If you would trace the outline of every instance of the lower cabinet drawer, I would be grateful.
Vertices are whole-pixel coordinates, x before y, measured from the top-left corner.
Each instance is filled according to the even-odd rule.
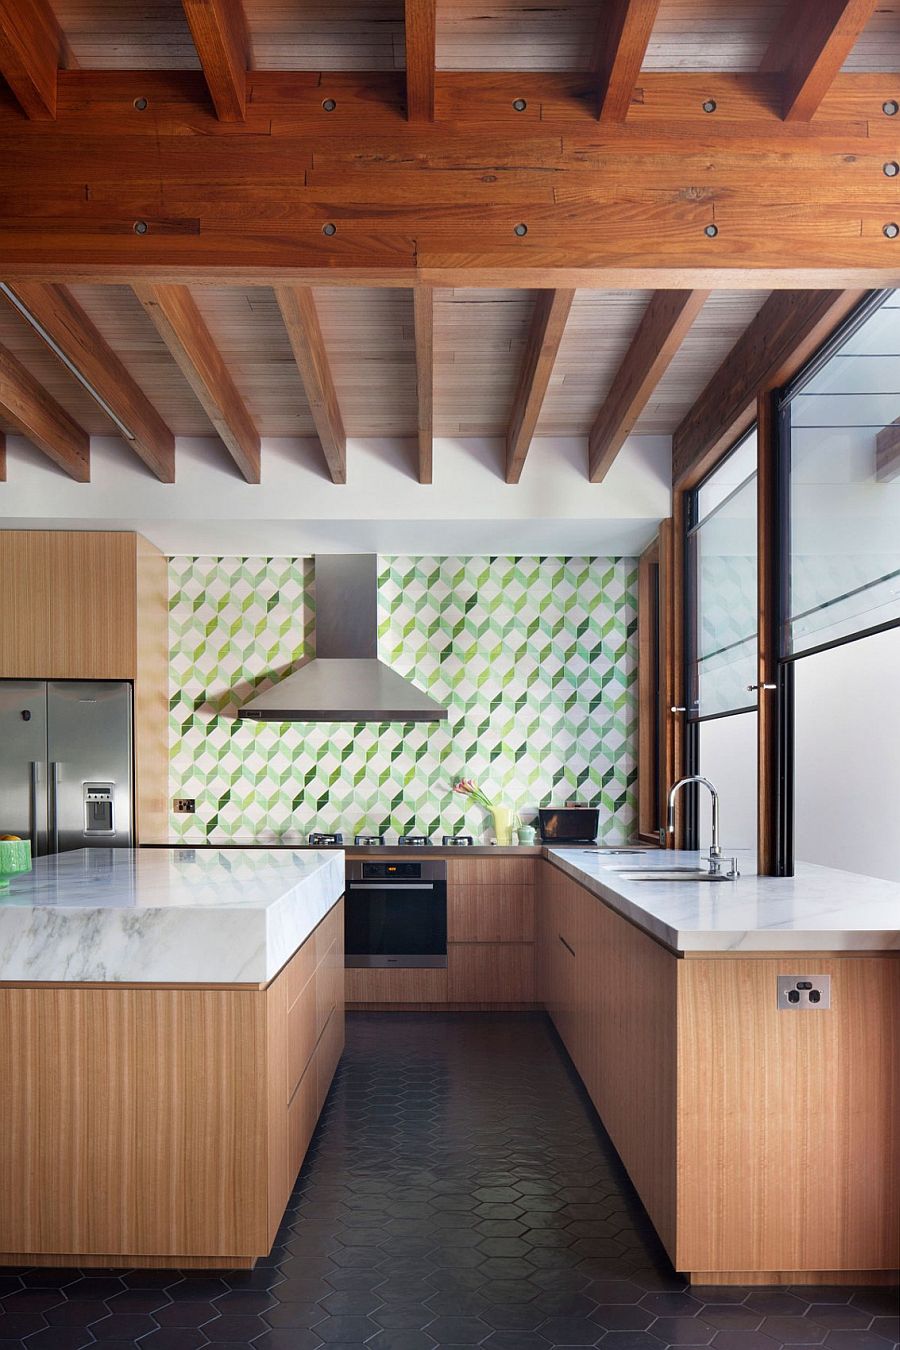
[[[291,1185],[301,1167],[318,1118],[318,1098],[316,1066],[314,1060],[309,1065],[298,1086],[288,1108],[288,1129],[289,1173]]]
[[[344,1047],[345,1034],[343,1008],[335,1008],[326,1026],[317,1048],[315,1058],[316,1080],[316,1118],[321,1111]]]
[[[345,972],[346,999],[348,1003],[394,1004],[441,1003],[447,1001],[447,970],[436,968],[347,968]]]
[[[534,945],[530,943],[450,943],[448,947],[448,998],[450,1002],[494,1003],[532,1003],[535,999],[535,960]]]
[[[291,1098],[312,1057],[318,1036],[317,1001],[317,973],[309,979],[288,1011],[288,1068],[287,1101]]]

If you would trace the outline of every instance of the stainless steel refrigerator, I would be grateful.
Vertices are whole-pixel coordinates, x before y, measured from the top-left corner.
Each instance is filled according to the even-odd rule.
[[[15,834],[31,840],[34,856],[88,847],[131,846],[133,839],[132,816],[132,690],[129,682],[91,681],[0,680],[0,834]]]

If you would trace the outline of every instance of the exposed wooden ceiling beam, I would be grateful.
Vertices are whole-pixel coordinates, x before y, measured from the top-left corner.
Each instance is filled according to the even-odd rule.
[[[405,35],[407,114],[411,121],[429,121],[434,119],[436,67],[436,0],[405,0]]]
[[[57,75],[63,43],[59,26],[48,0],[0,0],[0,74],[5,78],[23,111],[30,119],[53,119],[56,114],[57,90]]]
[[[0,98],[2,270],[9,277],[126,280],[139,275],[165,281],[245,277],[251,283],[357,281],[361,284],[656,288],[669,285],[808,286],[897,285],[900,243],[888,226],[897,220],[897,180],[882,173],[893,121],[880,112],[886,76],[841,76],[813,126],[785,123],[772,105],[772,76],[716,77],[715,91],[730,112],[720,121],[701,110],[706,76],[642,74],[640,100],[626,124],[599,122],[577,99],[585,79],[540,74],[516,78],[450,73],[438,96],[449,112],[430,125],[398,122],[397,76],[344,72],[338,119],[322,114],[322,84],[273,72],[255,74],[246,124],[218,123],[197,100],[197,75],[183,71],[139,77],[155,115],[128,114],[137,85],[131,72],[61,72],[59,120],[27,123]],[[518,93],[528,100],[524,114],[510,106]]]
[[[246,114],[246,74],[249,63],[249,40],[242,0],[181,0],[218,119],[225,122],[243,122]]]
[[[175,439],[171,431],[91,320],[66,287],[54,284],[18,283],[10,286],[18,300],[96,391],[131,434],[126,440],[161,482],[175,482]]]
[[[260,482],[260,438],[220,353],[187,286],[176,284],[162,285],[143,282],[133,285],[134,291],[197,397],[247,482]]]
[[[660,0],[600,0],[603,6],[596,44],[593,66],[598,76],[599,98],[599,117],[613,121],[625,121],[660,5]]]
[[[706,290],[655,291],[650,301],[622,363],[613,381],[609,394],[590,431],[588,451],[590,480],[595,483],[602,481],[704,304],[709,294]]]
[[[0,412],[24,436],[78,482],[88,482],[90,477],[90,438],[61,405],[53,399],[21,362],[6,348],[0,344]]]
[[[432,287],[416,287],[413,293],[417,404],[418,469],[419,483],[430,485],[433,481],[433,412],[434,390],[434,295]]]
[[[787,121],[809,121],[817,111],[857,40],[876,9],[877,0],[792,0],[785,8],[783,21],[776,32],[763,60],[763,71],[782,72],[783,92],[783,115]]]
[[[280,286],[274,290],[301,377],[327,465],[333,482],[340,484],[346,483],[346,435],[312,290],[308,287]]]
[[[540,290],[536,296],[530,329],[506,438],[506,483],[519,482],[564,332],[575,290]]]
[[[673,435],[673,481],[676,487],[693,487],[712,468],[723,450],[748,430],[756,417],[758,393],[778,388],[795,375],[867,293],[859,290],[835,290],[827,291],[775,291],[737,341]]]

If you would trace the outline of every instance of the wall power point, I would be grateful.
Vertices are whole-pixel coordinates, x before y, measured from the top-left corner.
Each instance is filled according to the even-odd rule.
[[[778,1010],[805,1009],[828,1009],[831,1005],[831,975],[780,975],[776,977],[777,987],[777,1006]]]

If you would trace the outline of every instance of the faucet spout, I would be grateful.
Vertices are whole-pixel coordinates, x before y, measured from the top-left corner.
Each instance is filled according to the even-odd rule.
[[[682,778],[673,785],[668,795],[667,829],[670,834],[674,833],[675,825],[675,801],[680,790],[689,785],[700,784],[706,787],[710,793],[712,810],[711,843],[708,855],[711,875],[720,872],[722,853],[720,837],[719,793],[711,781],[700,775],[691,775]]]

